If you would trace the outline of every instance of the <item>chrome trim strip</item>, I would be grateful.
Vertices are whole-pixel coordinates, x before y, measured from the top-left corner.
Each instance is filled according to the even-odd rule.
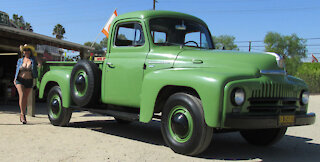
[[[171,64],[171,61],[150,61],[147,63],[152,64]]]
[[[262,74],[266,74],[281,75],[286,75],[287,74],[285,70],[260,70],[260,73]]]

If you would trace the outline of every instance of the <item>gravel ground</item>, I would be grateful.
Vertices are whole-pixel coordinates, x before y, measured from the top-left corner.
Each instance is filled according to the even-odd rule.
[[[315,124],[310,126],[296,127],[289,128],[284,138],[276,144],[270,147],[258,147],[247,144],[238,133],[226,133],[214,134],[212,142],[208,149],[203,153],[196,157],[186,156],[174,153],[170,148],[165,145],[161,135],[160,123],[157,120],[147,124],[136,122],[129,124],[118,124],[112,117],[108,117],[96,115],[86,112],[74,112],[72,117],[70,126],[66,127],[56,127],[51,125],[47,117],[44,103],[37,103],[36,117],[27,117],[28,125],[21,125],[19,121],[19,110],[16,102],[12,102],[7,105],[0,105],[0,161],[51,161],[135,161],[205,161],[209,160],[220,161],[301,161],[319,161],[320,157],[320,142],[319,115],[320,95],[312,95],[310,98],[309,111],[318,114]]]

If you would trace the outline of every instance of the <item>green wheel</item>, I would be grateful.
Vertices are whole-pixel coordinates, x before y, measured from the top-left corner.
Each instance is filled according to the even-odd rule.
[[[181,154],[190,155],[196,155],[202,152],[208,147],[212,140],[213,128],[207,126],[204,119],[204,115],[201,100],[198,98],[192,95],[184,93],[176,93],[169,97],[163,109],[162,116],[161,125],[161,129],[164,140],[169,147],[174,151]]]
[[[245,130],[241,130],[240,133],[243,138],[249,143],[253,145],[262,146],[267,146],[275,144],[277,142],[282,139],[282,138],[285,134],[287,129],[287,127],[284,127],[282,128],[261,129]]]
[[[52,125],[59,126],[66,126],[69,122],[72,115],[72,112],[70,108],[64,108],[62,105],[62,98],[61,91],[59,87],[60,86],[54,86],[50,91],[47,98],[48,116],[49,119]]]

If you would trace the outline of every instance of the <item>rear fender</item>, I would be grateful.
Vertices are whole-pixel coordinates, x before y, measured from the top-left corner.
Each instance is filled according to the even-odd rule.
[[[44,94],[44,91],[46,87],[49,82],[56,82],[59,86],[61,90],[62,96],[62,101],[63,107],[69,108],[71,102],[70,89],[70,76],[71,71],[55,70],[51,70],[53,71],[48,71],[43,77],[40,84],[39,93],[39,98],[43,98]]]

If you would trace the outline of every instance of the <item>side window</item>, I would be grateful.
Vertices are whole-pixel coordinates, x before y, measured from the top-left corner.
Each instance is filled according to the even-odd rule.
[[[142,27],[139,23],[135,22],[131,23],[125,23],[118,25],[115,41],[115,46],[143,46],[145,42],[143,32]]]
[[[195,32],[189,32],[191,33],[186,33],[185,38],[185,42],[187,46],[193,46],[191,47],[197,46],[201,48],[209,48],[206,37],[205,33]],[[189,43],[186,43],[187,42]]]
[[[167,41],[167,34],[164,32],[159,32],[156,31],[152,32],[152,33],[154,40],[154,42],[155,44],[164,43]]]
[[[190,42],[185,45],[189,46],[200,46],[200,41],[201,43],[200,38],[200,32],[189,32],[191,33],[186,33],[185,38],[185,43],[188,42]]]
[[[208,49],[209,47],[208,42],[209,42],[206,37],[206,34],[205,33],[201,33],[201,38],[200,39],[201,43],[200,47]]]

